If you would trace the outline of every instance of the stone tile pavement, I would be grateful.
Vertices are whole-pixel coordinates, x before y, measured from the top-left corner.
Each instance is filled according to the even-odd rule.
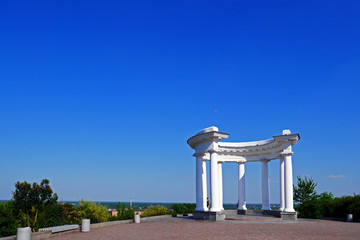
[[[68,240],[97,239],[101,240],[124,239],[216,239],[275,239],[339,239],[343,240],[352,239],[360,239],[360,223],[351,223],[330,221],[318,220],[300,220],[299,222],[271,221],[245,221],[227,221],[219,222],[197,221],[187,218],[170,218],[168,219],[162,219],[136,224],[124,224],[95,229],[88,233],[74,233],[53,238],[55,240]]]

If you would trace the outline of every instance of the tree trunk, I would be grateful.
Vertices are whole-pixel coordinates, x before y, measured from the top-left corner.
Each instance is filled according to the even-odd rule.
[[[33,223],[32,231],[35,232],[35,229],[34,229],[37,219],[38,214],[38,210],[36,210],[36,212]]]
[[[31,227],[30,222],[30,217],[28,211],[26,211],[26,216],[28,227]]]

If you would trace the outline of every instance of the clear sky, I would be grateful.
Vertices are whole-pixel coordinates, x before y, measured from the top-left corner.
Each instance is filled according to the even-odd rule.
[[[328,191],[337,196],[360,193],[360,153],[359,149],[360,121],[360,1],[257,1],[87,1],[2,1],[0,12],[0,199],[10,199],[16,181],[38,181],[47,177],[61,200],[129,201],[130,196],[136,201],[181,202],[195,202],[195,160],[186,140],[205,127],[216,126],[222,131],[231,134],[228,141],[250,141],[267,139],[288,129],[301,135],[301,139],[293,149],[295,153],[293,158],[294,176],[312,176],[318,183],[318,192]],[[261,203],[261,164],[249,162],[246,166],[247,203]],[[224,184],[224,202],[233,203],[237,202],[237,164],[226,163],[223,168]],[[271,202],[279,202],[279,160],[269,162],[271,185]]]

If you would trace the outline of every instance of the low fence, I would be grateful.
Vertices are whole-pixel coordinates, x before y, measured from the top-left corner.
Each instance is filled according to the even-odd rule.
[[[47,231],[45,232],[39,232],[31,233],[31,240],[40,240],[47,239],[53,237],[55,237],[55,235],[54,236],[51,231]],[[16,240],[18,236],[14,235],[12,236],[11,236],[0,238],[2,240]],[[56,234],[57,237],[59,235],[57,234]]]
[[[80,230],[80,225],[78,229],[76,229],[53,233],[52,230],[39,232],[31,233],[31,240],[41,240],[50,238],[55,237],[61,235],[72,233],[81,231]],[[113,221],[98,223],[90,224],[91,228],[89,229],[94,229],[111,226],[123,224],[133,223],[134,222],[133,218],[128,220],[123,220]],[[154,216],[141,218],[141,222],[145,222],[154,220],[161,219],[171,218],[173,216],[169,215],[162,215],[158,216]],[[13,236],[4,237],[0,238],[0,240],[17,240],[17,236],[13,234]]]

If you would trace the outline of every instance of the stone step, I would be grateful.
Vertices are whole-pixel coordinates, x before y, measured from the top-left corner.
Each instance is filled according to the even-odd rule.
[[[267,216],[280,217],[280,211],[274,210],[245,210],[240,210],[239,209],[238,214],[244,215],[255,216]]]
[[[245,215],[256,216],[262,216],[263,214],[262,210],[246,210],[245,213]]]
[[[224,210],[225,214],[228,215],[236,215],[237,214],[237,210]]]
[[[239,214],[245,215],[256,216],[261,216],[263,215],[263,211],[261,210],[250,210],[242,211],[240,214],[239,212],[238,210],[224,210],[223,213],[224,211],[226,215],[235,215]]]

